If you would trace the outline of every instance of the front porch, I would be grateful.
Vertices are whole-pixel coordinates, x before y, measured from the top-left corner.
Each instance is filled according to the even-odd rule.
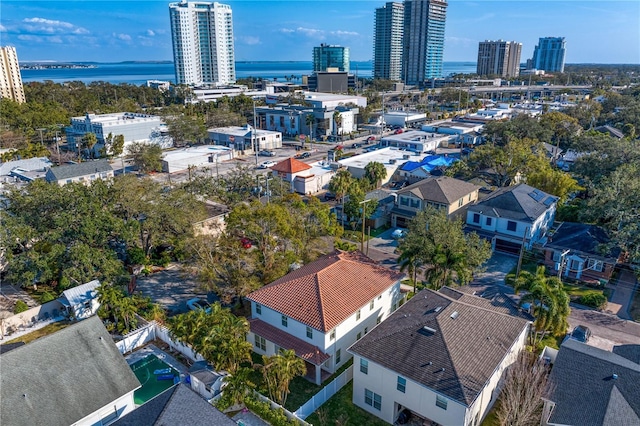
[[[318,385],[325,381],[333,374],[323,369],[319,366],[317,366],[305,360],[305,364],[307,369],[307,373],[303,377],[307,380]],[[317,370],[320,370],[320,383],[316,383],[316,378]]]

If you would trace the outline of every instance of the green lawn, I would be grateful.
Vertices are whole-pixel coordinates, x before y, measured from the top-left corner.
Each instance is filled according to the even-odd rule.
[[[363,426],[387,426],[387,423],[363,410],[352,403],[352,399],[353,387],[352,382],[349,382],[320,408],[306,419],[307,422],[316,426],[332,426],[336,425]]]
[[[69,321],[58,321],[36,330],[23,336],[1,343],[4,344],[22,342],[26,344],[39,338],[48,335],[65,328],[71,324]]]
[[[482,420],[481,426],[500,426],[500,423],[497,416],[497,412],[498,402],[496,402],[487,415],[483,421]]]
[[[577,299],[588,294],[603,294],[603,289],[600,289],[591,287],[583,286],[568,284],[564,283],[563,285],[564,289],[570,296],[572,300]]]

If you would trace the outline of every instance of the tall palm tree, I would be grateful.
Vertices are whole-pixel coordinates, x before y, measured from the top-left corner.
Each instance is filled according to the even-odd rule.
[[[227,375],[224,379],[222,399],[224,401],[230,406],[241,403],[246,395],[251,389],[255,388],[255,384],[251,382],[250,377],[252,370],[246,367],[238,369],[234,374]]]
[[[387,177],[387,171],[385,167],[382,163],[376,161],[368,163],[365,167],[365,174],[373,186],[377,189],[379,186],[381,181]]]
[[[309,139],[310,147],[312,150],[313,127],[315,123],[315,118],[313,114],[307,114],[305,119],[306,123],[309,128]],[[303,142],[303,149],[304,147],[304,140]]]
[[[341,130],[339,133],[339,129],[342,123],[342,117],[340,111],[335,110],[332,117],[335,124],[335,132],[336,136],[342,133]]]
[[[341,200],[342,212],[344,216],[344,198],[353,182],[353,178],[350,172],[345,168],[340,168],[336,173],[331,179],[328,186],[329,190],[335,194],[336,198]]]
[[[412,278],[413,284],[413,293],[415,294],[417,291],[417,277],[418,271],[421,265],[420,257],[421,255],[420,251],[420,247],[415,245],[411,246],[408,246],[402,249],[397,261],[400,266],[400,271],[402,272],[407,271]]]
[[[569,296],[562,286],[562,282],[558,278],[547,276],[543,265],[537,268],[535,275],[527,271],[522,272],[516,281],[514,287],[516,294],[524,288],[527,292],[520,300],[520,306],[526,303],[530,303],[533,311],[535,332],[532,335],[531,344],[535,345],[543,339],[548,332],[555,336],[559,336],[567,332],[568,326],[567,319],[570,313],[569,300]]]
[[[260,367],[268,387],[270,395],[277,402],[281,405],[285,405],[289,391],[289,384],[295,377],[304,375],[306,372],[306,366],[304,360],[296,356],[294,350],[284,350],[278,354],[268,357],[263,355],[263,365]]]

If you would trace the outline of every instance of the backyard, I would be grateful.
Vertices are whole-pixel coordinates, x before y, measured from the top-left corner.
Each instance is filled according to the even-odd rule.
[[[326,402],[322,407],[312,414],[305,421],[316,426],[352,425],[357,426],[383,426],[388,424],[384,421],[372,415],[353,404],[352,400],[353,386],[352,380]]]

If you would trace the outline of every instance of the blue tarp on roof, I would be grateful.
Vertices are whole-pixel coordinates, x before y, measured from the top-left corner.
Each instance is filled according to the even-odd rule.
[[[418,168],[421,168],[427,171],[431,171],[437,167],[442,166],[448,167],[459,159],[455,158],[438,155],[430,155],[423,158],[420,162],[410,161],[407,162],[402,165],[401,170],[404,171],[410,172]]]

